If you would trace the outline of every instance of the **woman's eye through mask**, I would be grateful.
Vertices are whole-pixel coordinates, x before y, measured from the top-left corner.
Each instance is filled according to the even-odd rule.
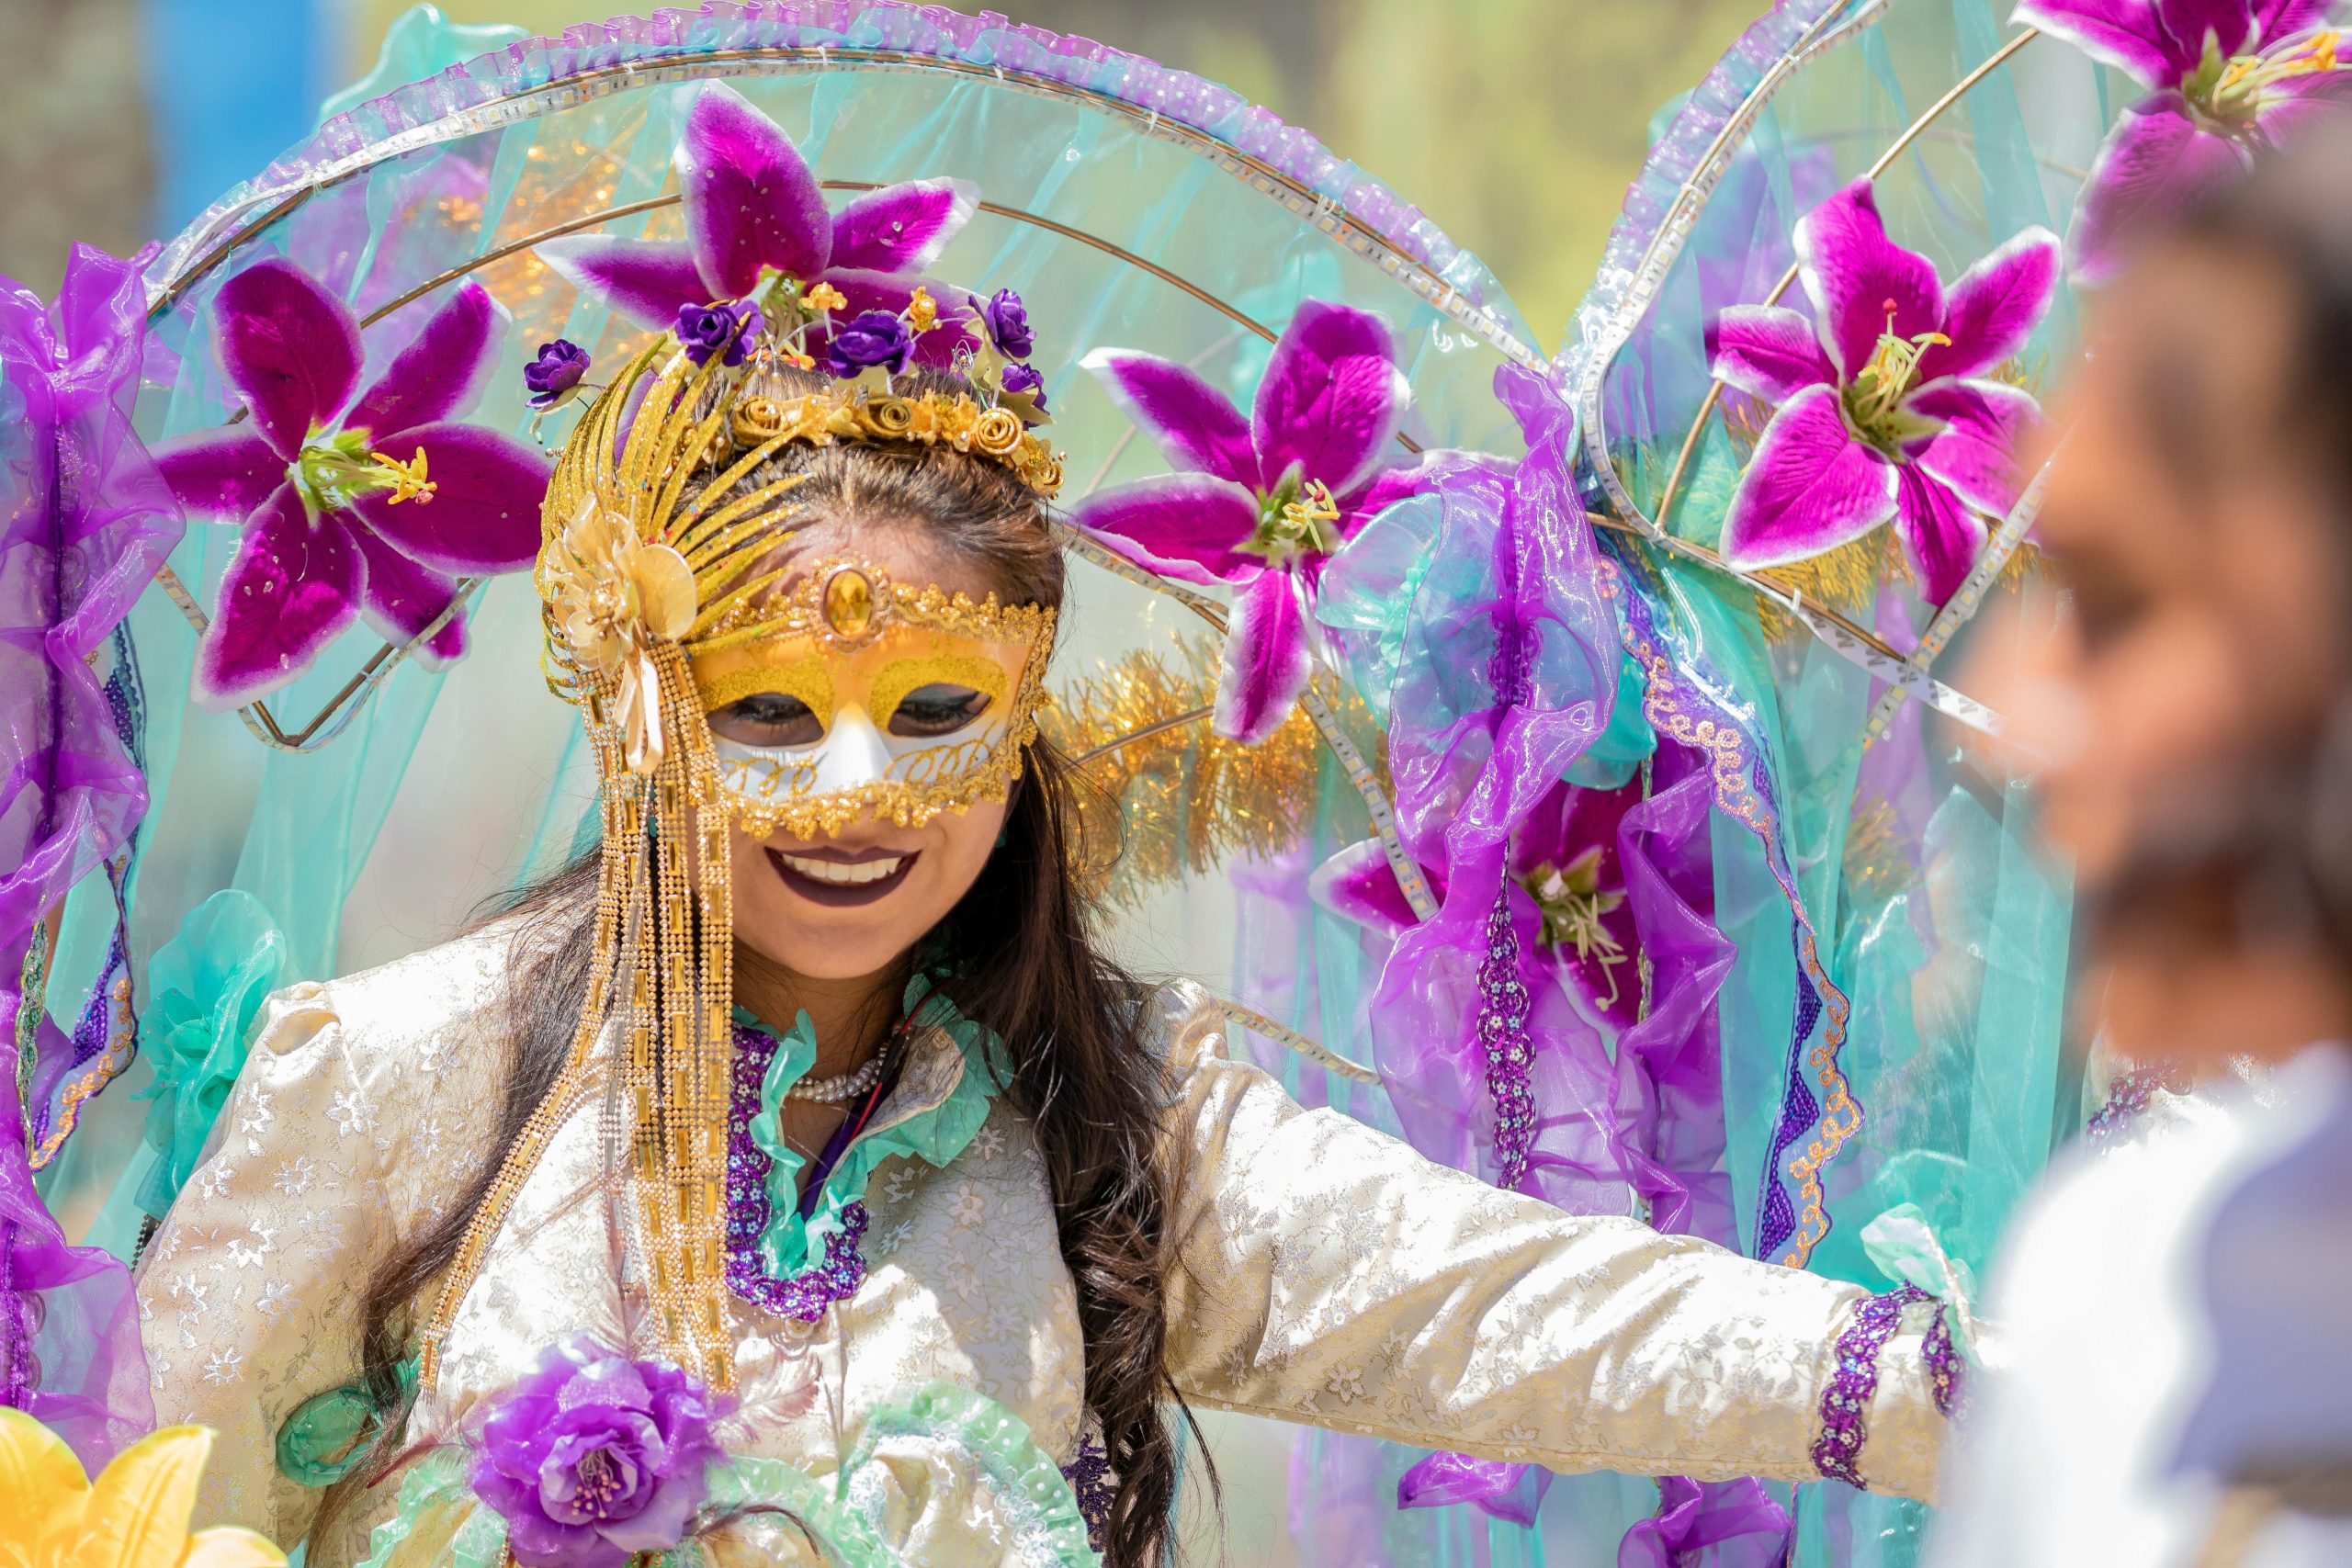
[[[710,714],[711,728],[723,738],[758,748],[806,748],[822,740],[827,724],[801,698],[773,692],[750,695]],[[884,725],[886,734],[902,737],[935,737],[950,735],[975,723],[989,711],[988,694],[948,682],[933,682],[903,696]]]
[[[832,559],[811,564],[772,597],[754,597],[687,648],[733,815],[755,837],[784,829],[802,839],[827,836],[865,816],[910,826],[1004,794],[1020,772],[1023,749],[1034,739],[1043,669],[1050,656],[1055,612],[1041,606],[1004,606],[933,587],[905,588],[865,562]]]

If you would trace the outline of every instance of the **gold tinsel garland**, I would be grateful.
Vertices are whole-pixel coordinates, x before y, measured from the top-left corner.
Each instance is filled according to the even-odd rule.
[[[1188,874],[1204,874],[1234,856],[1266,856],[1292,847],[1306,832],[1316,811],[1322,742],[1306,713],[1296,709],[1272,737],[1253,748],[1212,733],[1205,711],[1215,702],[1216,649],[1187,640],[1171,656],[1143,649],[1063,688],[1039,714],[1041,730],[1061,752],[1079,762],[1077,868],[1080,887],[1090,899],[1116,908],[1133,908],[1153,890]]]

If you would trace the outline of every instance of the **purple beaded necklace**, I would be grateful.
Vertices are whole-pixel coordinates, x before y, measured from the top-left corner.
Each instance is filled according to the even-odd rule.
[[[769,1313],[805,1323],[818,1322],[831,1305],[855,1293],[867,1271],[859,1246],[869,1223],[862,1200],[843,1204],[839,1229],[825,1238],[823,1260],[781,1279],[766,1272],[757,1246],[773,1214],[766,1186],[774,1163],[751,1137],[751,1123],[759,1110],[761,1087],[780,1041],[766,1031],[740,1023],[735,1027],[727,1177],[728,1217],[725,1242],[725,1276],[735,1294]],[[829,1141],[805,1179],[797,1213],[804,1224],[812,1213],[827,1179],[852,1142],[896,1085],[899,1073],[898,1048],[911,1024],[911,1012],[900,1021],[885,1048],[895,1059]]]

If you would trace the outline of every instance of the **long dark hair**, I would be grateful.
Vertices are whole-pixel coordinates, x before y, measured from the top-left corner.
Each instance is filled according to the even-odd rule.
[[[1006,1042],[1013,1065],[1006,1096],[1035,1124],[1057,1217],[1059,1249],[1074,1282],[1084,1342],[1085,1393],[1118,1483],[1103,1546],[1113,1568],[1148,1568],[1166,1550],[1182,1450],[1170,1409],[1191,1421],[1167,1371],[1164,1274],[1171,1263],[1167,1228],[1177,1172],[1164,1164],[1159,1133],[1168,1089],[1144,1027],[1145,987],[1095,948],[1089,910],[1072,886],[1077,780],[1048,743],[1033,744],[1009,804],[1003,839],[969,890],[932,934],[951,959],[939,987],[964,1014]],[[399,1248],[368,1280],[362,1306],[364,1376],[380,1416],[377,1454],[397,1454],[404,1416],[401,1372],[421,1292],[448,1267],[506,1152],[553,1084],[571,1043],[591,961],[597,863],[593,855],[524,893],[499,914],[514,923],[503,1032],[512,1058],[494,1148],[440,1220]],[[745,491],[791,470],[808,476],[789,496],[798,522],[908,526],[991,574],[1007,603],[1062,604],[1063,561],[1039,502],[1005,471],[951,449],[795,446],[741,482]],[[951,389],[953,384],[917,377],[916,389]]]

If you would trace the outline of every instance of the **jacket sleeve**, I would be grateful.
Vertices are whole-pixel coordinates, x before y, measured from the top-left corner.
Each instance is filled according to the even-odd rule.
[[[1426,1160],[1403,1144],[1334,1111],[1304,1111],[1268,1075],[1224,1057],[1224,1017],[1194,992],[1167,1000],[1168,1055],[1176,1076],[1169,1150],[1181,1173],[1170,1303],[1171,1371],[1182,1393],[1204,1404],[1558,1471],[1813,1480],[1824,1393],[1837,1368],[1836,1343],[1866,1294],[1858,1287],[1741,1257],[1701,1241],[1660,1234],[1630,1218],[1572,1215]],[[1917,1309],[1882,1349],[1858,1468],[1871,1488],[1929,1499],[1943,1433],[1921,1354],[1926,1309]]]
[[[359,1380],[360,1302],[369,1277],[398,1244],[444,1210],[490,1143],[498,1108],[501,1055],[473,1038],[469,1003],[487,976],[482,955],[443,949],[344,982],[297,985],[270,998],[259,1032],[199,1164],[144,1252],[136,1280],[143,1343],[159,1421],[203,1423],[220,1433],[203,1478],[196,1520],[255,1528],[288,1549],[310,1530],[323,1494],[289,1480],[277,1462],[280,1427],[308,1400]]]

